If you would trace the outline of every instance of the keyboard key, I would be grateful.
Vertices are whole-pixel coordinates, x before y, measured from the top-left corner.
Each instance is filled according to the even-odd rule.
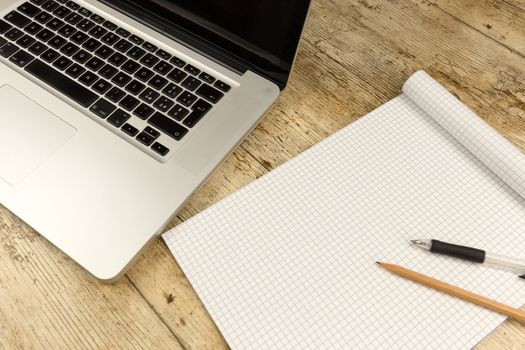
[[[88,35],[80,31],[78,31],[70,37],[70,40],[74,43],[80,45],[86,41],[89,37]]]
[[[137,46],[135,46],[135,47],[128,51],[127,56],[135,60],[138,60],[146,54],[146,51],[143,49]]]
[[[201,71],[197,68],[193,66],[188,64],[184,69],[186,71],[193,75],[198,75],[200,72]]]
[[[78,10],[79,13],[86,17],[90,17],[93,13],[89,10],[83,7]]]
[[[186,62],[182,60],[177,57],[173,56],[170,60],[170,64],[171,63],[180,68],[185,67],[183,66],[187,63]]]
[[[121,87],[127,84],[132,78],[128,75],[122,72],[119,72],[113,77],[112,82],[116,84]]]
[[[156,53],[159,57],[165,60],[170,60],[172,57],[172,55],[165,51],[161,49],[159,49]]]
[[[9,57],[19,50],[18,46],[9,42],[0,47],[0,56],[7,58]]]
[[[151,104],[152,103],[160,96],[160,93],[157,92],[150,88],[148,88],[142,92],[139,96],[139,98],[146,102]]]
[[[207,73],[206,72],[202,72],[198,77],[209,84],[213,84],[214,83],[216,79],[214,77]]]
[[[134,75],[136,78],[144,82],[145,82],[152,78],[154,74],[151,70],[148,69],[143,67]]]
[[[104,36],[103,36],[101,40],[108,45],[112,46],[114,44],[119,40],[119,36],[113,33],[109,33]]]
[[[170,64],[165,61],[160,61],[153,69],[153,70],[160,74],[165,75],[171,71],[174,67]]]
[[[130,124],[129,123],[125,123],[122,127],[121,130],[128,135],[132,137],[133,137],[137,134],[139,130]]]
[[[41,24],[44,24],[53,19],[53,16],[50,14],[44,11],[43,11],[34,17],[35,21],[36,21]]]
[[[169,73],[167,77],[171,80],[177,83],[179,83],[188,75],[176,67],[174,70]]]
[[[77,13],[72,13],[67,16],[66,16],[64,20],[68,23],[72,25],[75,25],[80,22],[83,18],[84,17]]]
[[[104,61],[96,57],[92,57],[86,64],[86,67],[95,72],[97,71],[105,65]]]
[[[48,49],[44,54],[42,54],[41,58],[45,61],[49,63],[50,63],[57,59],[60,55],[58,52],[52,49]]]
[[[58,30],[58,33],[67,38],[74,34],[77,30],[75,28],[68,24],[67,24],[63,26]]]
[[[140,118],[141,119],[145,120],[149,117],[154,113],[154,109],[151,107],[143,103],[141,105],[134,110],[133,114]]]
[[[114,53],[114,50],[107,46],[108,45],[103,45],[95,51],[95,55],[103,59],[106,59]]]
[[[116,52],[108,59],[108,63],[109,62],[115,66],[118,67],[124,63],[127,59],[126,56],[125,56],[118,52]]]
[[[26,48],[33,44],[36,41],[32,37],[28,35],[25,35],[18,39],[16,43],[21,47],[24,48]]]
[[[181,84],[182,86],[191,91],[193,91],[202,84],[201,81],[196,78],[192,76],[188,76]]]
[[[190,115],[184,119],[183,124],[191,128],[192,127],[196,125],[202,118],[212,107],[212,105],[208,103],[201,99],[199,99],[193,106]]]
[[[125,98],[120,101],[119,105],[125,109],[129,111],[133,110],[136,106],[140,103],[139,100],[130,95],[127,95]]]
[[[212,87],[206,84],[204,84],[199,88],[197,89],[196,94],[199,96],[204,98],[210,102],[215,103],[217,103],[224,95],[223,93]]]
[[[92,21],[86,18],[84,19],[75,26],[80,30],[84,32],[87,32],[93,28],[96,24]]]
[[[131,35],[128,39],[130,41],[135,44],[140,46],[141,45],[144,43],[144,40],[141,38],[135,35]]]
[[[80,5],[79,5],[76,3],[72,1],[68,1],[66,4],[66,6],[74,11],[76,11],[80,9]]]
[[[31,46],[29,47],[28,51],[36,55],[40,55],[48,49],[48,47],[42,43],[40,42],[36,42]]]
[[[32,3],[38,6],[42,5],[46,0],[30,0]]]
[[[128,60],[126,63],[121,66],[121,69],[127,73],[132,74],[134,74],[141,66],[140,64],[132,60]]]
[[[72,56],[72,59],[81,64],[83,64],[87,61],[93,56],[84,50],[81,50]]]
[[[55,49],[59,49],[68,42],[67,40],[62,37],[58,35],[57,35],[48,41],[48,45]]]
[[[149,146],[154,142],[154,138],[148,134],[144,132],[143,132],[139,134],[136,139],[143,144],[147,146]]]
[[[118,28],[116,31],[116,33],[125,38],[129,37],[131,34],[130,32],[123,28]]]
[[[25,66],[31,61],[34,59],[34,56],[22,50],[20,50],[11,56],[9,60],[15,64],[20,67],[24,67]]]
[[[29,18],[21,14],[16,11],[11,11],[11,12],[7,14],[4,18],[6,21],[19,28],[23,28],[28,25],[31,21]]]
[[[71,56],[81,49],[80,48],[74,44],[68,42],[68,43],[63,46],[60,51],[61,52],[67,56]]]
[[[39,8],[28,2],[25,2],[17,8],[21,13],[31,18],[35,16],[42,11]]]
[[[149,126],[147,126],[143,131],[151,136],[155,139],[159,137],[161,133],[151,127]]]
[[[74,63],[69,59],[63,56],[61,56],[56,60],[54,61],[53,66],[59,69],[60,70],[64,70],[72,64]]]
[[[110,115],[107,120],[109,123],[116,127],[120,128],[131,116],[127,113],[120,109],[118,109]]]
[[[126,94],[124,91],[116,87],[114,87],[110,89],[105,96],[110,100],[116,103],[117,102],[121,100]]]
[[[231,88],[230,85],[227,84],[219,80],[214,84],[215,87],[224,92],[228,92]]]
[[[28,72],[57,90],[70,98],[82,106],[87,108],[89,106],[96,100],[97,95],[82,86],[73,80],[37,59],[34,60],[25,68]]]
[[[148,83],[150,86],[158,90],[161,90],[168,82],[168,80],[158,75],[157,75],[153,77]]]
[[[71,13],[71,10],[63,6],[61,6],[54,10],[53,13],[54,15],[60,18],[64,18],[65,17]]]
[[[66,71],[66,74],[74,78],[76,78],[78,77],[86,71],[86,69],[81,66],[77,64],[73,64],[73,65],[69,67]]]
[[[44,28],[36,22],[32,22],[32,23],[25,27],[24,29],[28,34],[33,35],[34,35]],[[0,35],[2,32],[0,27],[0,29]],[[1,28],[1,23],[0,26]]]
[[[7,43],[9,42],[5,39],[1,37],[0,38],[0,47],[6,44]]]
[[[148,121],[148,123],[156,127],[168,135],[176,140],[180,140],[188,131],[186,128],[169,118],[165,116],[158,112],[157,111]]]
[[[93,14],[91,17],[91,21],[92,19],[95,23],[102,24],[105,20],[104,18],[97,14]]]
[[[100,38],[109,32],[108,31],[108,30],[98,25],[89,31],[89,32],[92,36],[96,38]]]
[[[128,84],[125,89],[129,92],[135,95],[139,94],[141,91],[145,89],[145,85],[136,80],[134,80]]]
[[[42,6],[43,9],[47,11],[51,12],[58,8],[60,5],[60,4],[54,1],[50,0],[50,1],[45,2]]]
[[[197,97],[189,92],[185,91],[177,98],[177,101],[181,103],[186,106],[190,106],[197,98]]]
[[[87,71],[79,78],[79,80],[80,82],[87,86],[91,86],[98,78],[93,72]]]
[[[5,36],[8,40],[15,41],[22,37],[24,34],[22,31],[15,28],[13,28],[5,34]]]
[[[90,38],[82,45],[82,47],[91,52],[92,52],[99,48],[102,44],[98,41],[96,39]]]
[[[157,46],[153,45],[153,44],[148,42],[144,42],[142,45],[143,48],[150,52],[154,52],[158,50]]]
[[[157,64],[160,60],[159,58],[151,54],[146,54],[139,62],[150,68]]]
[[[46,27],[52,30],[56,31],[60,29],[61,27],[65,25],[65,22],[64,22],[57,18],[53,18],[53,19],[48,22],[47,21]]]
[[[93,90],[101,95],[107,92],[112,86],[109,82],[103,79],[99,79],[92,87]]]
[[[47,29],[42,29],[36,36],[36,38],[44,42],[46,42],[55,36],[53,32]]]
[[[179,103],[168,112],[168,115],[176,120],[181,120],[186,116],[189,114],[189,110],[188,110],[180,105]]]
[[[161,96],[154,104],[153,106],[163,112],[167,112],[175,103],[170,99],[164,96]]]
[[[107,64],[99,70],[99,74],[103,77],[107,79],[111,79],[118,71],[119,70],[109,64]]]
[[[163,93],[172,98],[174,98],[178,96],[182,91],[182,88],[172,83],[171,83],[162,90]]]
[[[169,149],[163,145],[158,142],[156,142],[152,145],[151,149],[162,156],[168,155],[167,154],[169,153]]]
[[[113,31],[119,27],[115,24],[109,21],[107,21],[103,23],[103,26],[107,29],[111,31]]]
[[[107,118],[112,112],[116,110],[116,106],[115,106],[108,101],[102,98],[101,98],[91,106],[90,110],[98,116],[103,119]]]
[[[120,52],[123,53],[127,52],[129,50],[133,47],[133,44],[128,41],[124,39],[119,40],[114,46],[115,49]]]

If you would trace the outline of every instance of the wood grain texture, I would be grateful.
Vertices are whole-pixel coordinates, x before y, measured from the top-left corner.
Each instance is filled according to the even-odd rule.
[[[190,201],[171,226],[189,218],[399,94],[403,83],[415,70],[424,69],[489,123],[525,150],[525,8],[524,0],[473,0],[463,1],[441,0],[313,0],[313,5],[290,84],[276,105],[261,123]],[[77,265],[4,208],[0,209],[0,349],[7,349],[226,349],[227,345],[163,242],[159,240],[152,244],[121,281],[111,285],[97,283]],[[505,323],[479,345],[480,349],[525,349],[525,327],[514,321]]]

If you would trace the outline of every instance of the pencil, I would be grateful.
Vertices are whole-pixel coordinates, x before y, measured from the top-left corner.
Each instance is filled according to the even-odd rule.
[[[377,262],[378,265],[395,274],[432,288],[475,304],[513,318],[524,324],[525,322],[525,312],[507,305],[463,289],[408,269],[398,265],[381,262]]]

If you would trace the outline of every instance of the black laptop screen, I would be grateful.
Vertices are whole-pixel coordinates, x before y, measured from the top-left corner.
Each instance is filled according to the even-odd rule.
[[[135,8],[141,8],[144,13],[160,18],[176,27],[182,28],[206,41],[211,44],[226,50],[256,65],[264,65],[263,61],[276,66],[285,73],[289,73],[297,48],[309,5],[310,0],[142,0],[129,1],[124,0],[104,0],[118,6],[118,2],[131,2]]]

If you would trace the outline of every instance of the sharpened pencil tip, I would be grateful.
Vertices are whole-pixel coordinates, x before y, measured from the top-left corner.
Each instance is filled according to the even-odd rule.
[[[520,274],[519,278],[525,279],[525,274],[521,275]]]
[[[377,261],[375,263],[380,266],[381,266],[381,262]],[[520,275],[520,277],[521,277],[521,276]]]

